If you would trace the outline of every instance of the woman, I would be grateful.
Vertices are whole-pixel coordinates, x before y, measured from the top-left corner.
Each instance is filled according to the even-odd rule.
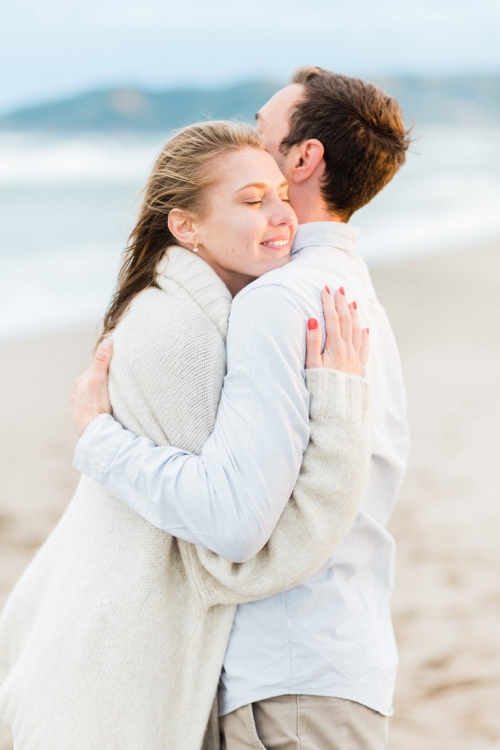
[[[136,750],[218,748],[216,710],[206,728],[237,603],[270,596],[310,576],[328,557],[353,520],[364,485],[369,445],[369,387],[364,380],[320,366],[307,374],[311,395],[311,440],[295,490],[268,544],[253,558],[239,565],[157,530],[92,481],[83,477],[68,510],[13,592],[0,620],[0,709],[14,733],[17,750],[81,749]],[[134,432],[199,453],[213,427],[225,369],[225,338],[232,296],[254,278],[288,261],[296,220],[287,202],[284,178],[254,132],[230,123],[208,123],[186,129],[165,146],[154,168],[119,281],[118,292],[105,319],[105,330],[114,330],[115,350],[110,378],[110,393],[116,418]],[[324,363],[341,364],[346,373],[360,374],[366,358],[366,339],[354,318],[354,336],[328,335]],[[259,185],[261,200],[254,201],[255,185]],[[204,259],[195,251],[202,244]]]

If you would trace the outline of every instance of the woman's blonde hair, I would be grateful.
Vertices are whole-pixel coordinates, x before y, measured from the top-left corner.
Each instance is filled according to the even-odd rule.
[[[203,215],[208,190],[216,183],[217,179],[213,169],[213,162],[224,153],[238,151],[249,147],[263,150],[264,146],[256,132],[247,125],[226,121],[198,123],[181,130],[163,147],[145,187],[143,203],[136,223],[130,235],[128,244],[118,278],[117,288],[104,317],[102,337],[113,330],[135,296],[146,288],[155,285],[155,276],[157,264],[168,247],[177,243],[168,226],[169,212],[175,208],[190,211],[199,216]]]

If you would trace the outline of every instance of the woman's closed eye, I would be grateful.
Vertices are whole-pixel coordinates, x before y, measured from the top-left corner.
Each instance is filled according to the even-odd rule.
[[[259,205],[263,203],[263,199],[261,198],[250,199],[244,202],[248,205]],[[280,196],[280,200],[283,202],[290,204],[290,200],[288,196]]]

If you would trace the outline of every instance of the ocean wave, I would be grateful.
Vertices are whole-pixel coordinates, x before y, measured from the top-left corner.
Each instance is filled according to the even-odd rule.
[[[138,208],[134,201],[144,183],[161,142],[161,138],[133,136],[88,136],[60,138],[2,133],[0,141],[0,341],[98,320],[107,306],[115,281],[121,253]],[[371,264],[500,238],[500,131],[436,128],[426,131],[408,158],[408,163],[385,190],[355,216],[352,223],[361,228],[360,253]]]
[[[2,133],[0,137],[0,185],[7,186],[30,185],[121,184],[125,182],[134,184],[144,182],[151,168],[162,141],[160,136],[148,138],[137,136],[89,136],[58,138],[42,134],[28,134]]]
[[[114,247],[93,245],[75,247],[71,255],[60,252],[31,257],[5,259],[0,265],[0,342],[5,343],[11,340],[71,327],[88,323],[94,323],[101,319],[108,304],[117,278],[119,256]]]

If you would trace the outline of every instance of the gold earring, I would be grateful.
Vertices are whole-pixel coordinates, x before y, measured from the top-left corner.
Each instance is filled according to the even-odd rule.
[[[197,239],[195,239],[195,243],[193,248],[193,252],[196,253],[198,253],[198,246]]]

